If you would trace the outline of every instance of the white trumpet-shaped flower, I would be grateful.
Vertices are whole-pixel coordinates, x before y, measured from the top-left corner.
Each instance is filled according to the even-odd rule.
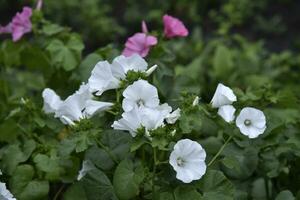
[[[200,144],[196,142],[189,139],[183,139],[178,141],[175,145],[173,150],[170,155],[169,162],[176,172],[176,178],[180,180],[185,183],[189,183],[193,181],[194,180],[198,180],[205,174],[206,170],[206,162],[205,164],[206,153],[205,151]]]
[[[242,134],[247,136],[250,138],[255,138],[259,136],[261,134],[263,134],[266,128],[266,120],[265,116],[263,112],[257,109],[250,107],[246,107],[242,109],[240,113],[236,119],[236,124],[237,126],[240,130]]]
[[[78,174],[77,179],[78,181],[82,179],[89,171],[95,169],[95,168],[94,164],[90,161],[88,160],[84,160],[82,164],[82,167]]]
[[[221,106],[218,110],[218,114],[227,122],[228,122],[228,123],[233,121],[235,117],[235,114],[234,116],[236,109],[231,105],[223,105],[225,106]]]
[[[224,105],[229,105],[236,101],[237,99],[235,95],[232,90],[228,87],[220,83],[219,83],[216,90],[214,95],[211,101],[213,109],[214,108],[218,108]]]
[[[45,88],[42,93],[42,96],[44,100],[44,104],[43,109],[45,113],[55,113],[58,108],[62,102],[61,98],[51,89],[47,88]]]
[[[0,183],[0,199],[3,200],[16,200],[16,198],[14,198],[10,191],[6,188],[6,184],[1,182]]]
[[[111,89],[115,89],[119,87],[120,81],[121,80],[125,79],[126,75],[128,71],[136,71],[146,72],[148,64],[147,63],[142,57],[137,54],[133,54],[132,56],[126,57],[122,55],[121,55],[117,57],[113,60],[112,64],[106,61],[101,61],[97,63],[95,67],[92,71],[91,76],[88,81],[90,88],[91,92],[97,92],[94,94],[98,95],[100,95],[105,91]]]
[[[174,124],[178,119],[181,115],[180,112],[181,112],[180,108],[178,108],[171,113],[166,116],[166,119],[167,123],[172,124]]]
[[[82,84],[78,91],[77,91],[62,102],[58,96],[55,98],[61,101],[56,101],[57,105],[51,101],[46,102],[44,97],[44,110],[47,114],[49,110],[47,106],[50,105],[48,102],[51,102],[51,109],[55,113],[55,117],[60,119],[64,124],[69,125],[75,125],[74,121],[79,121],[84,118],[89,118],[97,112],[103,111],[109,109],[113,104],[108,102],[104,102],[92,100],[93,96],[90,91],[88,84]],[[48,93],[50,89],[45,89],[43,93]],[[49,93],[53,93],[53,91]]]
[[[91,74],[90,78],[88,79],[88,83],[90,87],[91,92],[96,92],[96,95],[100,95],[106,90],[118,88],[119,84],[120,81],[113,75],[111,64],[106,61],[101,61],[99,62],[98,62],[92,71]]]
[[[128,112],[124,112],[122,115],[122,118],[117,121],[113,123],[112,127],[117,130],[122,130],[129,131],[132,136],[135,137],[139,128],[145,128],[147,133],[147,131],[152,130],[164,125],[164,120],[166,116],[166,112],[164,110],[154,109],[143,107],[137,108],[137,107]]]
[[[159,101],[158,92],[156,88],[157,87],[155,87],[144,80],[137,80],[139,81],[135,81],[132,85],[130,85],[124,90],[123,94],[124,98],[122,104],[123,109],[126,113],[136,107],[141,107],[141,106],[150,108],[154,108],[158,106],[159,105]]]

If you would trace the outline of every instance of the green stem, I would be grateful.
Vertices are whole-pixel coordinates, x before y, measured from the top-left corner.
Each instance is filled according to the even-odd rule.
[[[213,163],[218,157],[222,152],[226,146],[233,137],[232,134],[225,142],[222,147],[221,147],[217,153],[211,160],[208,164],[207,166],[209,166],[213,164]]]
[[[152,199],[155,199],[156,195],[155,186],[155,182],[156,166],[157,162],[156,153],[156,148],[153,148],[153,163],[154,161],[153,165],[153,169],[152,184]]]
[[[115,157],[103,143],[97,139],[95,139],[98,144],[109,156],[116,164],[118,163],[117,159]]]
[[[53,200],[57,200],[60,194],[64,188],[65,185],[63,184],[59,189],[57,193],[55,195],[53,199]]]

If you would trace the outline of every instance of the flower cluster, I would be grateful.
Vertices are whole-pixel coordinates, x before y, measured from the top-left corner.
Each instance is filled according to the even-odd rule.
[[[143,20],[142,25],[142,32],[135,33],[134,35],[128,38],[125,44],[125,49],[124,49],[122,54],[125,56],[130,56],[134,54],[138,54],[143,57],[147,56],[149,52],[151,47],[155,46],[158,42],[157,37],[148,33],[148,29],[146,24]],[[188,35],[188,31],[182,22],[178,19],[169,15],[164,15],[163,17],[164,31],[164,35],[166,38],[181,37],[185,37]]]
[[[241,110],[240,114],[236,117],[236,126],[240,129],[241,133],[251,138],[255,138],[264,133],[266,126],[266,120],[265,116],[263,112],[255,108],[250,107],[246,107]],[[218,84],[217,88],[211,102],[213,108],[218,108],[218,114],[227,122],[232,122],[235,118],[235,112],[236,110],[231,104],[237,100],[236,96],[230,88],[222,84]]]
[[[152,66],[148,70],[148,64],[139,54],[134,54],[128,57],[121,55],[117,57],[110,64],[107,60],[98,62],[92,71],[87,84],[83,83],[77,91],[63,101],[53,90],[47,88],[43,91],[44,105],[44,111],[47,113],[54,113],[56,118],[58,118],[66,125],[74,125],[83,118],[89,118],[97,112],[105,111],[113,106],[113,103],[94,100],[94,95],[101,96],[105,91],[120,88],[123,81],[127,80],[128,72],[141,73],[148,76],[156,69],[157,65]],[[140,77],[125,88],[121,88],[123,98],[122,101],[122,110],[121,118],[113,122],[111,127],[116,130],[128,131],[132,137],[136,137],[140,133],[151,141],[152,137],[151,132],[168,124],[174,125],[173,130],[176,130],[175,124],[181,115],[180,107],[175,110],[166,103],[161,103],[159,98],[158,89],[147,81]],[[198,142],[187,139],[180,139],[174,146],[169,158],[169,163],[177,173],[176,178],[185,183],[200,179],[206,173],[206,152]],[[266,120],[262,111],[249,107],[244,107],[236,119],[236,124],[242,133],[250,138],[254,138],[263,133],[266,128]],[[228,87],[222,84],[219,84],[211,101],[211,106],[218,109],[218,114],[227,122],[232,122],[235,118],[235,109],[232,104],[238,100],[233,91]],[[79,181],[88,171],[93,169],[93,165],[88,161],[84,161],[83,166],[78,176]],[[199,105],[199,97],[196,97],[191,104],[192,107]]]

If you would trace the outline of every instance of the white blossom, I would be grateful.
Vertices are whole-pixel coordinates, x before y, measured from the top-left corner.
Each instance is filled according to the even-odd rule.
[[[74,121],[79,121],[84,118],[89,118],[97,112],[103,111],[108,109],[114,104],[107,102],[95,101],[91,92],[88,84],[82,84],[79,89],[73,94],[68,97],[63,102],[57,95],[53,96],[55,92],[49,89],[44,91],[43,93],[53,94],[52,95],[52,99],[57,99],[50,101],[51,98],[44,98],[44,104],[48,108],[44,111],[48,110],[49,105],[51,105],[52,112],[55,112],[55,117],[60,119],[64,124],[69,125],[75,125]],[[53,103],[56,102],[57,104]]]
[[[0,199],[3,200],[16,200],[16,198],[14,198],[10,191],[6,188],[6,184],[1,182],[0,183]]]
[[[180,112],[181,112],[180,108],[177,108],[176,110],[171,113],[167,115],[166,119],[167,123],[172,124],[174,124],[178,119],[181,115]]]
[[[218,113],[225,121],[229,123],[233,121],[235,117],[235,114],[234,116],[236,109],[231,105],[223,105],[225,106],[221,106],[218,110]]]
[[[147,68],[148,64],[147,63],[142,57],[137,54],[133,54],[132,56],[126,57],[122,55],[119,56],[115,58],[111,64],[107,61],[102,61],[98,62],[92,71],[91,76],[88,81],[90,88],[91,92],[97,92],[94,94],[98,95],[101,95],[104,91],[118,88],[121,80],[125,79],[126,75],[128,71],[138,71],[145,72]]]
[[[205,151],[200,144],[196,142],[189,139],[183,139],[178,141],[175,145],[173,150],[170,155],[169,162],[170,164],[176,172],[176,178],[180,180],[185,183],[189,183],[193,181],[194,180],[198,180],[205,174],[206,170],[206,162],[205,164],[206,153]]]
[[[242,109],[240,113],[236,119],[236,124],[239,129],[240,129],[241,133],[249,137],[250,138],[255,138],[259,136],[261,134],[263,134],[266,128],[266,120],[265,116],[263,112],[255,108],[250,107],[246,107]]]
[[[58,108],[62,102],[61,98],[51,89],[47,88],[45,88],[42,93],[42,96],[44,100],[44,104],[43,109],[45,113],[55,113]]]
[[[132,85],[130,85],[124,90],[123,94],[124,98],[122,104],[123,109],[126,113],[136,107],[141,107],[141,106],[150,108],[154,108],[158,106],[159,105],[159,101],[158,92],[156,88],[157,87],[155,87],[144,80],[137,80],[139,81],[135,81]]]
[[[147,133],[149,130],[153,130],[159,127],[164,125],[164,120],[166,115],[164,111],[165,110],[154,109],[143,107],[139,107],[141,108],[135,108],[128,112],[124,112],[122,115],[122,118],[117,121],[113,123],[112,127],[117,130],[122,130],[129,131],[132,136],[135,137],[139,128],[145,128]]]
[[[211,101],[213,109],[214,108],[218,108],[224,105],[229,105],[236,101],[237,99],[235,95],[232,90],[228,87],[220,83],[219,83],[216,90],[214,95]]]
[[[90,161],[88,160],[84,160],[82,164],[82,167],[78,174],[77,179],[78,181],[82,179],[87,173],[88,172],[91,170],[95,169],[95,168],[94,164]]]

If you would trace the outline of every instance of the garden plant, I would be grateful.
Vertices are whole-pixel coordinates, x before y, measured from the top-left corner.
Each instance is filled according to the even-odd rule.
[[[0,32],[0,200],[133,200],[137,199],[170,200],[291,200],[300,199],[300,72],[299,39],[288,32],[289,24],[283,22],[286,14],[277,13],[269,17],[268,12],[273,12],[272,2],[284,9],[300,8],[296,1],[253,1],[249,0],[203,1],[138,1],[72,0],[0,1],[1,20]],[[270,40],[271,36],[289,36],[286,43]],[[257,37],[257,33],[265,35],[266,39]],[[299,22],[300,16],[292,19]]]

